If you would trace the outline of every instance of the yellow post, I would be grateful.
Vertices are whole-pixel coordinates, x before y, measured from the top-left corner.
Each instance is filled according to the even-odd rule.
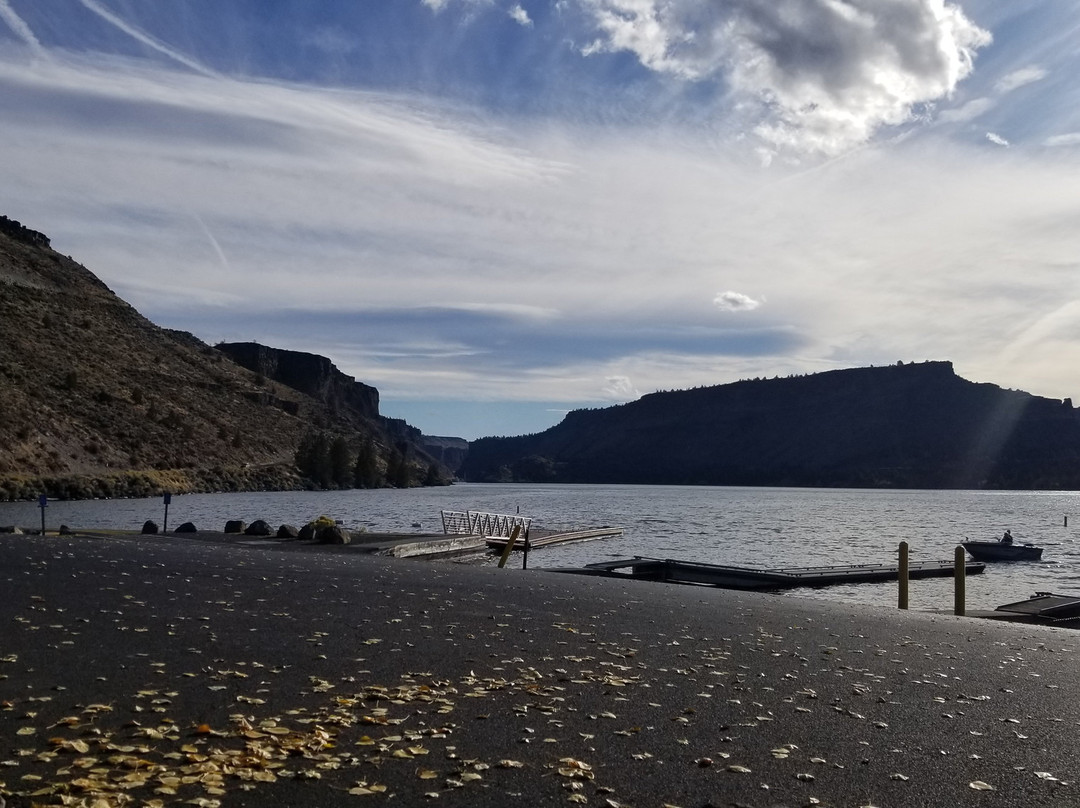
[[[966,562],[965,549],[961,546],[956,546],[954,553],[954,614],[958,616],[965,616],[966,584]]]
[[[504,548],[502,555],[498,564],[499,569],[504,567],[513,548],[515,542],[521,530],[521,525],[517,524],[514,528]]]
[[[908,589],[909,577],[909,545],[905,540],[899,543],[898,584],[898,608],[904,610],[908,610],[909,600],[909,593]]]

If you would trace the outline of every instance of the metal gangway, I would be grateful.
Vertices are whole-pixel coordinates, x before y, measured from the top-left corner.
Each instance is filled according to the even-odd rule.
[[[479,535],[486,537],[509,538],[515,527],[520,528],[519,535],[526,536],[532,519],[516,515],[505,515],[481,512],[465,511],[451,511],[441,510],[444,533],[449,534]]]

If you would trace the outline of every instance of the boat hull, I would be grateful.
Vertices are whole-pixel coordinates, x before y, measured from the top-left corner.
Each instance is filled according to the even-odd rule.
[[[1000,542],[988,541],[971,541],[963,543],[963,547],[975,560],[986,562],[1009,561],[1039,561],[1042,556],[1043,548],[1032,545],[1005,544]]]

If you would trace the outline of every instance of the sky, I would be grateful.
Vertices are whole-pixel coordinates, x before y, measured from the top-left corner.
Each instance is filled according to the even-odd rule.
[[[248,0],[0,0],[0,213],[42,232],[156,324],[191,332],[206,342],[249,341],[327,356],[345,373],[380,390],[382,412],[434,435],[474,438],[542,432],[574,409],[612,406],[651,392],[902,361],[949,360],[965,379],[1060,399],[1080,395],[1080,3],[1040,0]]]

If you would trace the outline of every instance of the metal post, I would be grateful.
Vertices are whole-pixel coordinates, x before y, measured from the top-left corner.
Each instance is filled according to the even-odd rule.
[[[905,541],[901,541],[899,545],[898,580],[898,609],[907,610],[909,605],[909,544]]]
[[[530,547],[529,534],[527,527],[524,534],[523,561],[522,570],[527,569],[528,557]]]
[[[961,546],[956,546],[954,553],[954,614],[958,616],[965,616],[966,584],[966,564],[965,549]]]
[[[46,534],[45,510],[47,506],[47,495],[42,493],[39,497],[39,506],[41,510],[41,535],[43,538]]]
[[[162,533],[167,532],[168,509],[171,501],[171,492],[164,492],[163,498],[164,504],[164,516],[162,529]]]

